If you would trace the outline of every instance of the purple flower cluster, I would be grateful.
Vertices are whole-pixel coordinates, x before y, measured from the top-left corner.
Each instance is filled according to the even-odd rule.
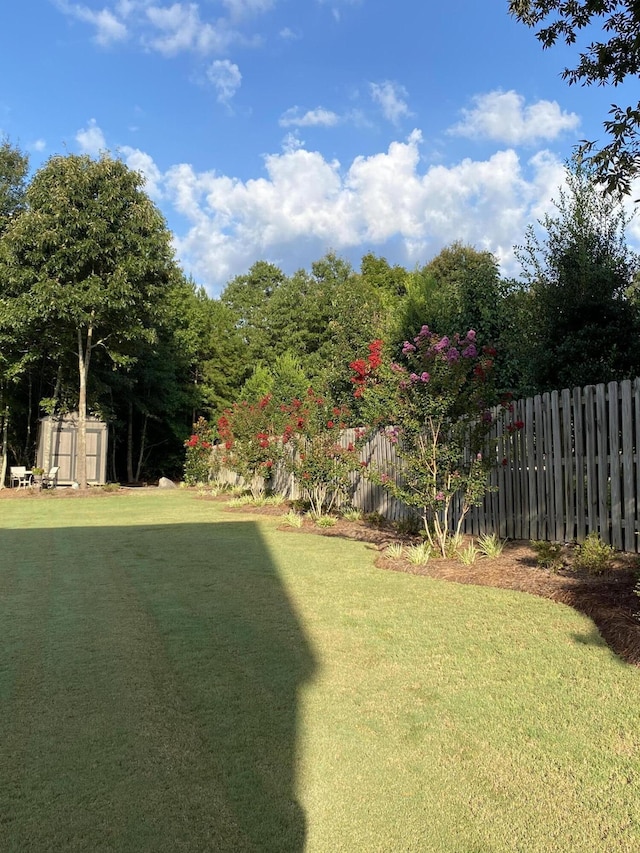
[[[449,337],[445,336],[433,346],[433,350],[438,353],[442,352],[448,348],[450,344]]]
[[[398,442],[399,430],[394,427],[390,427],[385,430],[385,434],[387,438],[391,444],[395,444]]]
[[[423,325],[419,333],[413,340],[418,344],[425,340],[429,340],[432,336],[432,334],[427,325]]]

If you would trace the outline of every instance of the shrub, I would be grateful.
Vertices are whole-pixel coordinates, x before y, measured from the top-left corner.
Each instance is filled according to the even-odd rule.
[[[282,443],[288,450],[284,455],[284,463],[295,477],[310,505],[311,511],[318,516],[331,511],[340,498],[347,497],[351,488],[353,473],[361,468],[358,448],[354,442],[346,444],[341,441],[341,431],[345,428],[349,413],[344,406],[336,406],[310,388],[302,400],[294,399],[289,406],[280,407],[287,418],[282,435]]]
[[[583,543],[579,546],[573,562],[573,567],[578,570],[585,571],[591,575],[595,575],[602,574],[610,568],[612,558],[614,553],[614,549],[602,541],[598,533],[594,531],[589,534]]]
[[[303,516],[293,510],[292,510],[287,513],[281,517],[282,523],[288,526],[295,528],[301,528],[303,523]]]
[[[394,524],[395,529],[399,534],[404,535],[414,536],[419,534],[422,527],[421,519],[415,515],[411,515],[406,518],[399,521]]]
[[[218,431],[224,446],[224,454],[221,458],[221,463],[242,476],[256,501],[264,494],[265,484],[282,453],[280,434],[282,415],[278,408],[274,406],[271,396],[267,395],[256,404],[250,404],[245,401],[236,404],[225,411],[218,421]]]
[[[201,417],[193,425],[192,434],[184,444],[186,451],[184,474],[184,481],[186,485],[191,486],[209,482],[212,451],[213,431],[207,421]]]
[[[538,566],[548,569],[553,572],[558,571],[563,566],[562,551],[562,544],[555,542],[550,542],[542,540],[531,540],[531,546],[535,551]]]

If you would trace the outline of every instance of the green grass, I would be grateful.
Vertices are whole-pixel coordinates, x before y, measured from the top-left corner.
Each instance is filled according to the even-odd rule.
[[[517,593],[455,584],[373,568],[373,552],[361,543],[276,531],[280,520],[225,513],[220,506],[183,492],[140,492],[86,499],[35,498],[0,502],[1,567],[0,572],[0,851],[270,851],[288,853],[399,851],[458,853],[636,851],[640,848],[640,726],[640,672],[620,662],[603,643],[590,621],[564,606]]]

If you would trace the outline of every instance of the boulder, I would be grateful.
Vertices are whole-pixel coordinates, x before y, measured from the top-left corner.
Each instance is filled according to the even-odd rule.
[[[162,489],[173,489],[177,488],[175,483],[169,479],[165,477],[161,477],[158,483],[158,487]]]

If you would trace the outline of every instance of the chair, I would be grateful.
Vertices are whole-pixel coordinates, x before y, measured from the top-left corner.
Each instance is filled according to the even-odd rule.
[[[10,466],[10,486],[24,487],[31,485],[32,480],[32,476],[31,472],[27,470],[25,466]]]
[[[59,465],[54,467],[50,468],[49,472],[43,476],[42,483],[42,488],[55,488],[57,484],[57,477],[59,469]]]

